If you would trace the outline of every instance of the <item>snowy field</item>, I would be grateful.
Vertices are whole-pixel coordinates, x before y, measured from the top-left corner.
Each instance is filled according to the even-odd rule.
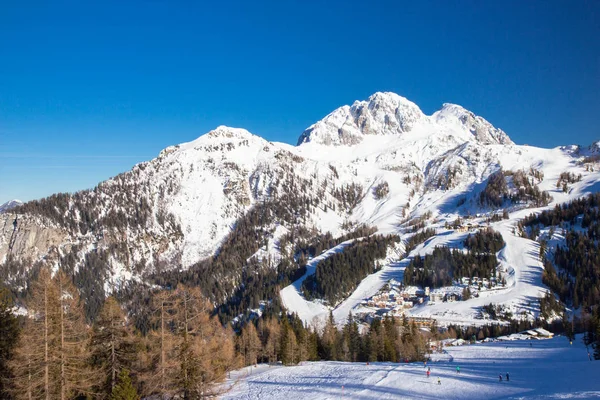
[[[496,342],[448,348],[447,353],[432,356],[432,361],[427,364],[431,369],[431,376],[427,379],[423,363],[396,364],[392,363],[374,363],[368,365],[361,363],[325,362],[311,362],[292,367],[270,367],[266,365],[236,371],[228,385],[234,386],[223,398],[234,399],[422,399],[600,399],[600,361],[590,361],[580,335],[571,346],[565,337],[546,340]],[[506,382],[506,372],[510,373],[510,381]],[[503,381],[499,382],[498,374],[503,375]],[[460,366],[460,375],[456,371],[456,366]],[[441,384],[437,383],[439,377]]]

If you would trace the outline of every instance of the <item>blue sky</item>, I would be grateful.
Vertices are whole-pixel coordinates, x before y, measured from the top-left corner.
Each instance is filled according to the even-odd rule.
[[[192,140],[219,125],[242,127],[269,140],[295,143],[302,131],[334,109],[379,91],[392,91],[411,99],[429,115],[445,102],[459,103],[506,131],[516,143],[550,147],[569,143],[588,144],[600,138],[600,1],[427,1],[323,2],[311,1],[235,2],[163,1],[41,2],[0,0],[0,203],[13,198],[28,200],[58,192],[82,190],[156,156],[163,147]]]

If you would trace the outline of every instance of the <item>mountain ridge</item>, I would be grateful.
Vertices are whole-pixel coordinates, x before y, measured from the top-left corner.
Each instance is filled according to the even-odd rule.
[[[26,265],[46,264],[67,268],[77,275],[87,270],[95,271],[94,293],[108,294],[133,282],[150,284],[149,279],[171,271],[194,271],[200,275],[203,260],[215,260],[233,231],[245,218],[261,228],[254,230],[256,246],[247,257],[230,265],[226,271],[214,265],[217,281],[228,288],[215,303],[237,298],[235,292],[242,287],[244,272],[253,257],[266,266],[286,261],[294,263],[299,231],[306,241],[329,232],[334,238],[347,234],[362,224],[374,227],[384,234],[405,234],[407,222],[429,215],[431,220],[452,220],[467,213],[496,211],[478,204],[477,198],[491,175],[501,170],[539,170],[547,174],[539,183],[542,190],[555,190],[555,183],[563,168],[581,161],[582,156],[567,149],[544,149],[514,144],[504,132],[462,107],[448,103],[430,116],[425,116],[415,104],[400,96],[388,93],[376,93],[367,100],[341,107],[310,127],[301,135],[297,146],[268,141],[243,129],[221,126],[189,142],[167,147],[154,159],[137,164],[131,170],[98,184],[94,189],[70,194],[59,194],[27,203],[0,216],[0,263],[7,265],[1,278],[16,287],[23,287],[35,268]],[[288,209],[273,214],[265,204]],[[552,194],[557,202],[568,197],[558,192]]]

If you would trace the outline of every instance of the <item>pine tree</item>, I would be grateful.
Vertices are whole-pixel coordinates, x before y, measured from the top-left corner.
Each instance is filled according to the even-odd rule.
[[[323,332],[321,343],[321,358],[327,360],[338,360],[339,358],[338,347],[340,346],[339,333],[335,324],[332,312],[330,310],[329,317],[326,322]]]
[[[282,318],[281,329],[280,353],[280,358],[284,365],[288,365],[295,364],[297,361],[296,355],[297,351],[297,342],[295,334],[289,323],[287,316],[284,315]]]
[[[361,340],[357,324],[352,315],[349,311],[348,319],[343,331],[343,340],[348,351],[347,357],[346,361],[356,362],[359,356],[360,351],[361,347]]]
[[[0,399],[9,398],[9,391],[12,385],[12,373],[8,363],[12,359],[18,339],[19,331],[18,321],[12,311],[13,303],[10,297],[8,290],[0,287]]]
[[[122,369],[118,376],[118,380],[117,384],[113,387],[110,395],[109,400],[140,400],[140,396],[138,394],[136,388],[132,384],[129,374],[128,370]]]

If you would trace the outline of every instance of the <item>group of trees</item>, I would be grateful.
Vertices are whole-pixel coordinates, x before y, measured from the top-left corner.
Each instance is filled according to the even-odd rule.
[[[259,362],[271,362],[280,361],[284,364],[293,364],[303,361],[330,360],[354,362],[380,361],[421,360],[425,359],[428,353],[427,340],[438,337],[439,333],[436,325],[426,335],[412,322],[405,318],[400,320],[390,317],[373,320],[361,334],[357,320],[350,313],[346,323],[341,330],[337,328],[331,314],[321,332],[306,328],[298,317],[293,314],[289,316],[262,318],[255,323],[249,322],[241,331],[237,338],[236,348],[243,358],[247,366]]]
[[[14,317],[6,317],[12,310],[5,305],[0,305],[2,339],[0,349],[10,349],[0,353],[0,366],[3,378],[1,389],[5,397],[19,399],[64,399],[81,398],[138,400],[140,395],[160,394],[172,397],[176,395],[186,399],[196,399],[215,394],[215,383],[223,379],[227,371],[239,365],[234,346],[234,332],[222,326],[217,317],[211,316],[213,307],[200,293],[199,289],[180,286],[175,290],[157,292],[152,298],[153,311],[152,328],[145,337],[135,331],[116,299],[108,296],[93,324],[86,323],[79,294],[72,281],[63,271],[59,270],[53,276],[49,270],[41,269],[26,304],[28,316],[23,318],[20,332]]]
[[[465,247],[472,252],[479,254],[494,254],[501,250],[506,245],[500,233],[490,228],[485,228],[478,231],[473,235],[469,234],[464,243]]]
[[[397,236],[374,235],[354,242],[339,252],[319,262],[316,267],[316,273],[306,278],[303,283],[302,288],[305,296],[310,299],[315,298],[322,298],[334,305],[355,289],[365,277],[377,271],[376,260],[385,258],[389,245],[400,240]]]
[[[426,255],[422,257],[417,256],[412,259],[406,269],[404,275],[404,284],[408,286],[413,285],[435,288],[452,285],[455,280],[462,277],[495,277],[498,262],[495,254],[481,254],[470,251],[466,253],[456,249],[450,249],[446,247],[436,247],[431,254]]]
[[[568,185],[570,184],[578,182],[582,180],[582,175],[580,174],[577,175],[573,173],[569,172],[564,172],[560,174],[560,175],[556,185],[557,188],[562,188],[563,192],[567,193],[569,188]]]
[[[408,239],[405,245],[405,254],[409,254],[416,246],[424,242],[428,239],[436,235],[436,231],[437,232],[435,228],[428,228],[416,233]]]
[[[547,205],[551,200],[551,196],[545,191],[541,191],[535,182],[540,181],[543,177],[539,171],[532,169],[527,174],[524,170],[512,171],[505,171],[501,170],[491,174],[484,190],[480,193],[478,201],[481,206],[490,206],[495,208],[502,207],[507,200],[514,204],[524,202],[538,207]],[[512,178],[512,185],[514,189],[510,190],[507,182],[507,178]]]
[[[383,181],[383,182],[375,186],[373,189],[374,196],[376,200],[379,200],[385,197],[389,194],[389,184],[385,181]]]
[[[433,254],[422,257],[415,257],[410,263],[405,272],[404,281],[406,285],[416,285],[434,287],[438,287],[450,285],[457,279],[463,277],[485,277],[496,276],[497,259],[495,255],[505,244],[501,234],[490,228],[486,228],[478,231],[474,235],[469,234],[464,243],[468,253],[441,247],[435,248]],[[430,228],[411,237],[407,244],[407,253],[419,243],[431,236],[435,235],[435,230]],[[472,295],[470,290],[467,286],[462,293],[462,300],[468,300]]]

